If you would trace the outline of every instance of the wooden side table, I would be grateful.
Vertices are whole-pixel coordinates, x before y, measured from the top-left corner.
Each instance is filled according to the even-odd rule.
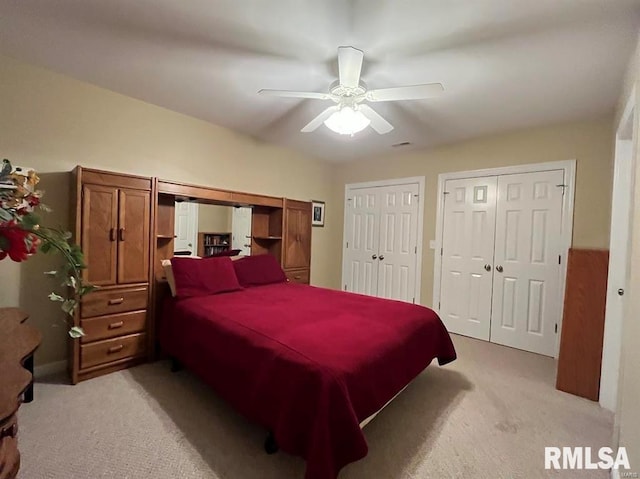
[[[33,378],[32,373],[26,370],[24,366],[25,362],[32,367],[33,363],[32,357],[41,340],[41,336],[38,330],[25,324],[28,314],[17,308],[0,308],[0,369],[1,373],[0,378],[0,479],[12,479],[16,477],[20,463],[20,457],[17,445],[17,435],[18,429],[16,413],[26,396],[32,397],[32,391],[26,394],[32,386]]]

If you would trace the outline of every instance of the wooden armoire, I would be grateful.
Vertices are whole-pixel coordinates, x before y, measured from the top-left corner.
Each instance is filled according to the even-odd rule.
[[[312,204],[307,202],[285,199],[284,204],[284,219],[283,258],[282,263],[285,273],[290,281],[305,284],[309,284],[310,279]]]
[[[86,335],[79,340],[71,340],[71,375],[73,383],[130,366],[145,361],[148,349],[148,308],[150,297],[152,251],[151,247],[153,178],[114,173],[78,167],[74,170],[75,206],[75,238],[82,248],[88,268],[83,271],[83,280],[100,288],[83,297],[75,316],[75,324],[83,328]]]
[[[99,289],[83,297],[74,319],[75,325],[83,328],[85,336],[70,341],[70,369],[73,383],[135,365],[155,357],[156,348],[154,308],[161,308],[168,291],[161,261],[173,257],[175,203],[177,199],[229,206],[252,206],[252,227],[251,240],[252,254],[271,254],[278,259],[290,281],[308,284],[310,276],[311,246],[311,202],[306,202],[199,186],[152,178],[77,167],[74,171],[72,201],[75,240],[82,248],[87,266],[83,273],[84,280]]]

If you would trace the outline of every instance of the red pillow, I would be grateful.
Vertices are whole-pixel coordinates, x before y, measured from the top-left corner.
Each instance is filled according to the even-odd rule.
[[[250,286],[286,282],[287,278],[279,263],[275,257],[268,254],[263,255],[249,256],[232,262],[239,282],[243,287]]]
[[[234,291],[242,289],[238,281],[231,259],[228,257],[224,257],[201,259],[197,259],[174,257],[171,262],[176,288],[176,296],[181,298],[210,295],[226,292]]]

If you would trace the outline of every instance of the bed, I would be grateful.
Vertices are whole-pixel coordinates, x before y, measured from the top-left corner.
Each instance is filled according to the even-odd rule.
[[[169,299],[164,308],[159,337],[162,348],[207,383],[224,399],[243,415],[268,429],[282,451],[303,457],[307,463],[305,479],[335,479],[343,466],[367,455],[367,445],[360,425],[382,408],[436,358],[441,366],[454,360],[456,354],[448,333],[436,313],[427,308],[411,304],[287,282],[278,282],[212,295]]]

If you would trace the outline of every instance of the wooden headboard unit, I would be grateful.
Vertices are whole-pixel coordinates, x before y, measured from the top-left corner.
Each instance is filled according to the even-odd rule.
[[[283,227],[284,217],[283,212],[286,202],[284,198],[253,194],[226,190],[159,179],[154,179],[155,203],[155,220],[152,226],[155,232],[154,259],[154,281],[152,286],[153,304],[150,314],[151,323],[155,325],[155,314],[170,293],[161,263],[165,259],[170,259],[174,254],[174,230],[175,204],[176,200],[190,201],[202,204],[210,204],[226,206],[252,206],[252,252],[259,254],[270,253],[282,262],[283,254]],[[151,358],[156,355],[152,351]]]

